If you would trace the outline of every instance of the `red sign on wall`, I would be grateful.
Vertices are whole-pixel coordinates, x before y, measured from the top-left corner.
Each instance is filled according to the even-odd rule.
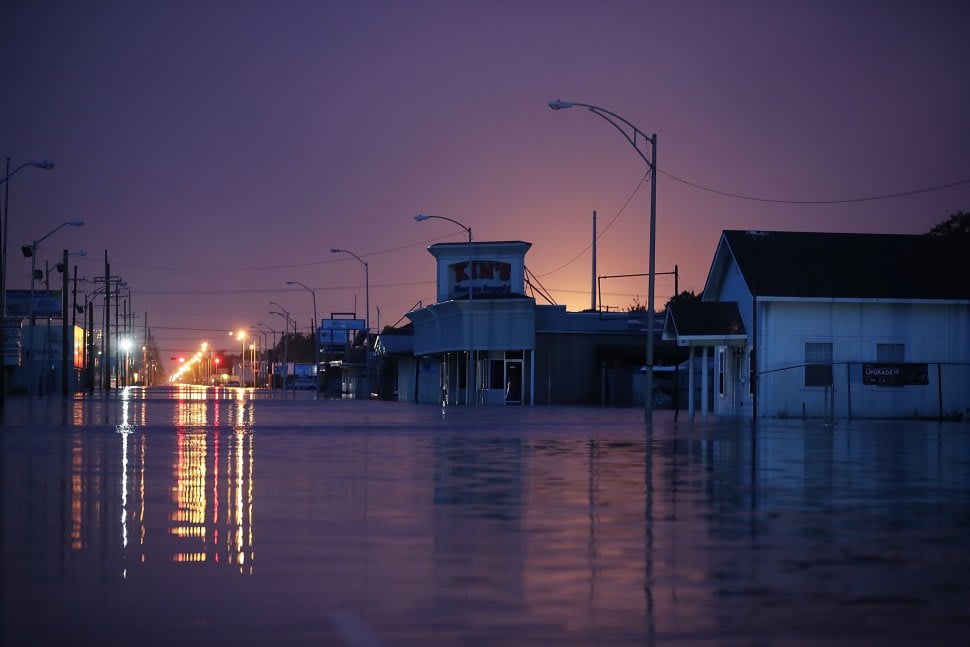
[[[449,276],[450,282],[449,296],[453,298],[467,296],[471,290],[474,295],[497,294],[506,294],[511,292],[511,266],[508,262],[483,260],[476,260],[454,263],[449,266]]]

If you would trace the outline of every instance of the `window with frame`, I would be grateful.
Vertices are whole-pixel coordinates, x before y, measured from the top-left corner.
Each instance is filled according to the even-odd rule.
[[[876,343],[876,361],[879,363],[901,363],[905,362],[905,345],[901,343]]]
[[[808,387],[831,386],[833,382],[832,362],[833,358],[833,344],[829,342],[806,342],[805,347],[805,372],[804,385]]]

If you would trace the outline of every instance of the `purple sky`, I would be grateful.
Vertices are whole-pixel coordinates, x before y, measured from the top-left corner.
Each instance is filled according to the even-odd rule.
[[[284,283],[298,280],[315,289],[319,315],[365,309],[363,267],[350,256],[329,254],[331,246],[351,250],[370,262],[371,323],[394,324],[414,303],[434,301],[434,259],[424,250],[430,241],[463,241],[465,232],[443,220],[413,221],[415,213],[446,216],[472,227],[476,240],[525,240],[534,244],[525,261],[555,298],[572,310],[589,307],[590,253],[579,255],[590,243],[592,210],[600,214],[599,275],[646,272],[650,183],[638,187],[647,169],[631,147],[603,121],[581,109],[551,112],[546,102],[558,98],[599,105],[658,135],[657,272],[681,268],[680,288],[701,291],[721,229],[748,229],[922,233],[957,210],[970,210],[970,184],[893,199],[825,205],[796,205],[735,199],[685,186],[664,173],[728,192],[784,200],[839,200],[904,192],[970,179],[970,12],[965,2],[533,2],[117,1],[77,2],[8,0],[0,10],[2,89],[0,158],[55,161],[52,172],[26,168],[10,181],[8,288],[28,288],[29,266],[18,248],[68,219],[84,219],[83,229],[65,228],[44,242],[38,258],[55,261],[65,247],[89,252],[75,261],[82,277],[101,275],[105,249],[113,272],[128,282],[139,318],[145,313],[166,358],[208,342],[231,349],[218,332],[262,322],[279,330],[283,320],[266,312],[278,301],[307,329],[312,312],[310,293]],[[646,298],[646,279],[609,282],[603,302],[621,308]],[[657,277],[657,308],[674,292],[670,277]]]

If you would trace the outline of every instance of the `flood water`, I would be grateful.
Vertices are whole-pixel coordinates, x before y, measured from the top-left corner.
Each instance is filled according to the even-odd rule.
[[[642,410],[565,407],[449,407],[270,395],[239,389],[210,391],[187,389],[142,390],[72,401],[8,399],[1,433],[0,642],[4,645],[639,645],[968,644],[970,640],[970,424],[905,421],[842,421],[830,428],[818,421],[766,420],[758,423],[673,419],[670,411],[657,412],[651,433],[644,428]]]

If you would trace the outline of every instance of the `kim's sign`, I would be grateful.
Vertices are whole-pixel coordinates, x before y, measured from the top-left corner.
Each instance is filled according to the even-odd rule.
[[[928,365],[924,363],[864,363],[863,368],[863,385],[898,387],[912,385],[929,385]]]
[[[503,261],[477,260],[454,263],[449,266],[449,298],[459,298],[466,297],[471,293],[473,297],[477,295],[488,295],[507,294],[511,293],[511,264]]]

